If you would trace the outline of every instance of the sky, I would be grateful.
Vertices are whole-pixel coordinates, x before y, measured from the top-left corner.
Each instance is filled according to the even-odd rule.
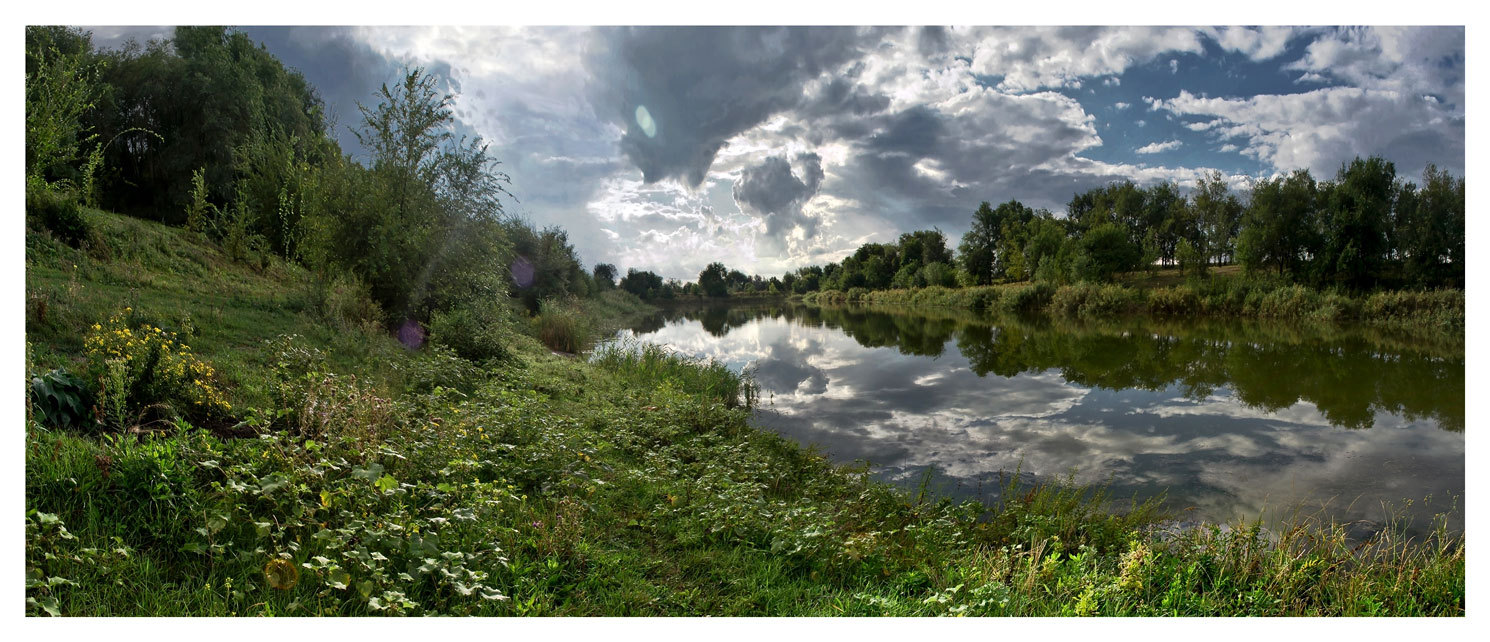
[[[455,97],[459,133],[483,137],[513,182],[507,210],[541,226],[562,225],[586,263],[606,262],[690,281],[711,261],[765,276],[840,259],[865,242],[894,242],[902,233],[936,227],[955,245],[979,203],[1016,200],[1061,214],[1074,193],[1126,178],[1144,185],[1171,180],[1188,189],[1203,172],[1220,171],[1237,190],[1257,179],[1302,168],[1328,179],[1355,156],[1380,155],[1395,163],[1400,177],[1417,180],[1429,162],[1462,177],[1465,164],[1465,39],[1463,27],[511,27],[242,27],[317,87],[337,122],[334,134],[348,154],[362,155],[350,130],[380,84],[397,80],[405,66],[421,66],[445,80]],[[169,27],[88,27],[100,47],[170,34]]]

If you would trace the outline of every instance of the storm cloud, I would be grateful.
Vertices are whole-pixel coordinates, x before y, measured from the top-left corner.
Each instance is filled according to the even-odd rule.
[[[805,152],[796,158],[799,176],[794,173],[784,157],[769,157],[758,165],[746,168],[733,188],[733,198],[743,211],[764,216],[767,237],[779,238],[800,228],[806,237],[815,236],[818,221],[815,217],[803,215],[802,205],[817,193],[824,176],[819,155]]]
[[[870,31],[853,28],[705,28],[598,28],[587,63],[595,83],[596,112],[624,126],[620,151],[638,167],[647,183],[675,177],[695,187],[702,183],[718,151],[732,138],[799,102],[804,83],[854,57]]]

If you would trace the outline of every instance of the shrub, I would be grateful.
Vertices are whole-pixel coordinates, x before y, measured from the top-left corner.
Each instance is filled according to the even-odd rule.
[[[77,200],[68,194],[46,189],[33,189],[28,187],[26,195],[26,212],[29,217],[34,217],[42,226],[67,245],[78,248],[86,241],[92,242],[96,235],[85,217]]]
[[[1051,297],[1050,306],[1051,312],[1059,315],[1089,317],[1107,317],[1135,312],[1142,305],[1142,294],[1135,290],[1114,284],[1097,284],[1083,282],[1074,285],[1061,287],[1055,291]]]
[[[404,390],[417,394],[426,394],[434,392],[438,388],[453,389],[465,394],[472,393],[483,379],[484,370],[446,346],[432,343],[425,346],[420,353],[409,360],[404,368]]]
[[[508,312],[497,303],[462,304],[454,309],[434,312],[429,323],[430,341],[450,349],[462,358],[474,361],[505,358],[510,355],[507,347],[511,338],[505,334],[504,329],[508,324]]]
[[[132,328],[127,320],[133,308],[126,308],[103,324],[94,324],[85,340],[88,380],[97,383],[97,396],[105,423],[120,428],[131,426],[163,411],[168,415],[203,418],[224,418],[232,408],[216,382],[216,370],[194,356],[187,345],[178,342],[176,334],[146,323]]]
[[[1006,288],[999,299],[999,308],[1006,313],[1027,313],[1039,311],[1050,303],[1056,288],[1048,283],[1040,282]]]

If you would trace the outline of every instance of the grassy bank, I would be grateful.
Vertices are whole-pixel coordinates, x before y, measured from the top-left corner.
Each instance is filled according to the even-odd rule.
[[[1207,280],[1187,282],[1176,278],[1140,276],[1115,284],[1081,283],[1057,286],[1043,283],[1021,283],[960,288],[927,287],[918,289],[825,291],[810,293],[803,299],[809,303],[841,303],[845,302],[965,308],[1010,313],[1043,312],[1056,316],[1078,318],[1109,318],[1121,316],[1253,318],[1326,323],[1363,323],[1417,333],[1464,333],[1465,324],[1465,299],[1463,290],[1382,291],[1361,295],[1316,290],[1300,285],[1247,277],[1233,270],[1217,273]]]
[[[1154,505],[1135,506],[1060,484],[1006,488],[1003,505],[955,504],[906,493],[750,425],[751,385],[726,369],[647,346],[615,346],[578,358],[556,354],[538,340],[548,328],[586,326],[597,336],[606,318],[639,306],[622,296],[554,303],[531,319],[509,310],[484,319],[497,330],[456,346],[473,323],[449,319],[418,351],[406,348],[362,314],[357,285],[272,262],[245,266],[182,231],[89,211],[107,246],[78,251],[35,231],[27,239],[27,371],[112,372],[124,354],[201,364],[224,407],[145,413],[149,423],[63,428],[43,421],[42,400],[29,406],[25,441],[27,614],[92,615],[1463,615],[1464,543],[1441,528],[1427,541],[1404,542],[1391,527],[1367,542],[1347,542],[1343,528],[1300,520],[1294,528],[1266,532],[1252,523],[1163,534]],[[197,390],[164,367],[134,392],[182,405]],[[141,335],[170,348],[168,356],[141,347]],[[145,377],[137,362],[118,376]],[[499,354],[481,347],[501,340]]]

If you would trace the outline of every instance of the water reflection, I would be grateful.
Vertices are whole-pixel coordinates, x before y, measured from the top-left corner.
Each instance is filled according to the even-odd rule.
[[[1108,482],[1119,496],[1147,496],[1167,489],[1172,506],[1193,508],[1198,518],[1222,520],[1270,509],[1329,505],[1339,519],[1381,519],[1381,502],[1463,494],[1464,364],[1462,346],[1416,344],[1358,331],[1323,331],[1253,324],[1136,322],[1100,324],[983,318],[966,312],[768,305],[674,309],[647,320],[629,332],[648,340],[752,370],[768,399],[757,423],[803,443],[816,444],[837,461],[869,460],[881,477],[912,483],[932,466],[943,492],[995,496],[999,477],[1019,469],[1038,478],[1075,473],[1082,483]]]

